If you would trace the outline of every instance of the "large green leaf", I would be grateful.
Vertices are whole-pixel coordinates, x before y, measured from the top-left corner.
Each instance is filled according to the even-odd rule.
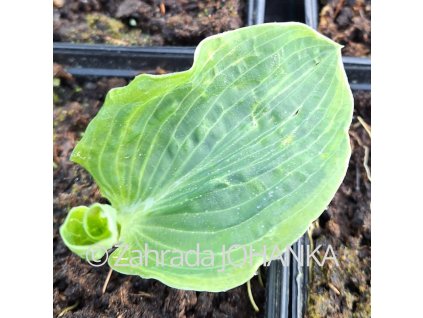
[[[116,271],[159,280],[170,286],[183,289],[221,291],[240,285],[252,277],[263,260],[258,254],[243,264],[244,250],[241,246],[230,251],[231,260],[238,266],[230,266],[226,257],[226,267],[222,271],[222,246],[228,248],[234,244],[251,246],[257,254],[267,248],[267,259],[275,252],[275,244],[280,251],[296,240],[321,213],[330,201],[344,177],[350,154],[348,130],[352,114],[353,101],[341,60],[340,46],[300,23],[272,23],[248,27],[210,37],[200,43],[196,50],[194,64],[188,71],[158,76],[145,74],[138,76],[126,87],[111,90],[101,110],[92,121],[70,159],[86,168],[95,179],[104,197],[108,198],[116,211],[120,232],[119,240],[121,245],[111,256],[109,263]],[[198,243],[200,251],[200,267],[181,264],[177,251],[197,250]],[[146,245],[149,251],[147,264],[134,261],[141,253],[146,254]],[[152,249],[160,253],[170,249],[163,257],[164,264],[156,264],[156,257]],[[189,253],[188,262],[195,265],[197,258],[195,253]],[[212,251],[215,263],[210,262]]]

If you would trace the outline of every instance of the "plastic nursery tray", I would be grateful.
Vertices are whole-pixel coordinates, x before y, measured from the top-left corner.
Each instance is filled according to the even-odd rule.
[[[307,233],[306,233],[291,246],[292,252],[286,252],[283,254],[285,258],[285,265],[279,260],[272,261],[267,271],[266,284],[266,297],[265,318],[302,318],[307,307],[308,291],[309,269],[307,265],[307,246],[310,246],[310,242]]]
[[[191,68],[195,47],[126,47],[98,44],[86,44],[60,43],[56,42],[54,45],[53,60],[66,68],[68,72],[77,77],[98,77],[102,76],[109,77],[119,77],[132,78],[141,73],[155,73],[158,67],[167,71],[182,71]],[[247,24],[256,24],[261,22],[284,21],[293,21],[304,22],[313,27],[317,27],[318,16],[317,1],[313,0],[296,1],[292,0],[248,0]],[[370,90],[370,58],[343,57],[344,64],[352,90]]]
[[[193,60],[194,48],[190,47],[122,47],[98,44],[86,44],[54,43],[53,60],[65,67],[65,69],[75,77],[119,77],[132,78],[141,73],[154,73],[158,67],[167,71],[181,71],[186,70],[191,67]],[[370,90],[370,59],[351,57],[343,57],[344,66],[352,89],[357,90]]]

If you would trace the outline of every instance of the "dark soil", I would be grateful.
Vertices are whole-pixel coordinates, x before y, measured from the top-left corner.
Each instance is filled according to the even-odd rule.
[[[335,41],[345,46],[343,49],[343,55],[350,56],[371,56],[371,0],[321,0],[322,8],[320,15],[320,20],[318,30]]]
[[[102,0],[54,0],[53,9],[54,20],[53,25],[53,41],[93,43],[105,43],[117,45],[196,45],[204,38],[211,35],[242,27],[245,14],[245,1],[239,0],[211,0],[203,1],[181,0],[118,0],[114,1]]]
[[[309,290],[309,299],[307,317],[311,318],[324,317],[370,317],[371,313],[370,297],[371,293],[371,230],[371,212],[370,208],[371,194],[370,174],[371,160],[370,156],[371,142],[370,136],[358,118],[359,117],[370,126],[371,122],[371,92],[355,92],[354,97],[355,101],[354,116],[350,131],[352,154],[347,174],[340,188],[328,208],[314,224],[313,239],[315,246],[322,245],[322,251],[326,251],[328,245],[332,246],[339,261],[339,268],[334,262],[327,262],[324,267],[314,266],[312,271],[313,275]],[[328,0],[326,5],[321,9],[319,31],[333,39],[337,42],[344,45],[343,54],[351,56],[369,56],[371,39],[370,26],[370,0]]]
[[[126,85],[126,81],[118,78],[102,79],[94,81],[76,81],[55,64],[54,97],[54,212],[53,238],[54,250],[54,278],[53,309],[55,318],[65,310],[63,317],[79,317],[83,318],[114,317],[122,318],[151,317],[263,317],[265,290],[258,283],[257,278],[252,279],[252,288],[255,299],[260,308],[260,313],[256,315],[249,301],[245,285],[223,293],[213,293],[177,290],[166,286],[156,280],[148,280],[135,276],[127,276],[113,272],[106,291],[103,295],[102,288],[109,270],[107,266],[95,268],[71,253],[64,245],[59,235],[58,230],[70,208],[79,205],[88,205],[95,202],[105,202],[89,174],[79,166],[69,161],[70,153],[91,119],[98,111],[108,90],[114,87]]]
[[[347,174],[343,183],[328,208],[315,223],[316,227],[313,232],[314,246],[322,245],[320,258],[324,256],[324,252],[329,244],[332,246],[339,261],[339,267],[333,262],[326,262],[322,268],[318,266],[313,266],[313,278],[309,290],[309,302],[307,318],[320,317],[370,317],[370,271],[371,255],[370,208],[371,190],[370,181],[365,168],[365,149],[369,149],[369,156],[366,162],[370,170],[370,149],[371,141],[369,135],[358,120],[359,115],[367,124],[371,125],[370,109],[371,101],[369,92],[358,92],[354,94],[355,100],[354,118],[350,131],[352,154]]]

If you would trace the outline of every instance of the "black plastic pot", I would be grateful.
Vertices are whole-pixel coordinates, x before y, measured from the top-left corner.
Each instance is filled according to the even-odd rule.
[[[86,44],[54,43],[53,47],[54,49],[53,57],[54,61],[64,66],[67,71],[76,77],[119,77],[132,78],[141,73],[154,73],[157,67],[169,71],[180,71],[188,69],[192,65],[194,52],[194,48],[190,47],[122,47],[98,44]],[[355,90],[370,90],[370,59],[351,57],[343,57],[344,66],[348,76],[351,88]]]
[[[292,253],[288,251],[284,253],[285,260],[288,260],[285,265],[279,260],[272,261],[267,271],[266,288],[266,298],[265,317],[270,318],[300,318],[304,316],[307,307],[309,268],[307,265],[307,248],[310,244],[307,232],[298,241],[292,245]]]
[[[264,22],[265,8],[266,4],[266,0],[248,0],[247,17],[247,25],[249,25],[260,24]]]
[[[68,72],[77,77],[119,77],[132,78],[141,73],[154,73],[158,67],[168,71],[180,71],[185,70],[191,67],[195,48],[189,47],[123,47],[99,44],[53,43],[54,50],[53,57],[54,61],[62,65]]]
[[[318,27],[319,19],[319,13],[318,0],[304,0],[305,19],[305,23],[315,29],[319,28]]]
[[[263,17],[264,22],[288,22],[292,21],[305,23],[306,19],[305,17],[304,2],[297,0],[267,0],[265,4],[265,14],[264,19]]]
[[[117,77],[132,78],[141,73],[155,73],[158,67],[167,71],[182,71],[191,67],[195,48],[191,47],[124,47],[96,44],[53,43],[53,59],[75,77]],[[300,318],[304,316],[307,301],[308,267],[299,263],[292,255],[288,255],[289,263],[284,267],[280,261],[273,261],[267,269],[265,318]],[[266,22],[276,22],[296,21],[305,23],[314,28],[318,26],[319,9],[317,0],[248,0],[246,19],[246,24],[251,25]],[[344,57],[343,60],[351,88],[355,90],[370,90],[370,59],[364,58]],[[310,243],[306,234],[291,247],[297,256],[300,249],[305,249]]]

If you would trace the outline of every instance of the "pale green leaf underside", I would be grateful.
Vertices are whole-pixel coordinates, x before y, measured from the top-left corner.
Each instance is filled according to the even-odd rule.
[[[215,291],[225,290],[239,285],[250,279],[263,259],[258,255],[251,263],[240,268],[228,267],[221,271],[221,249],[236,244],[251,244],[256,251],[261,251],[264,244],[271,250],[276,243],[281,250],[297,239],[322,212],[332,198],[344,177],[350,154],[349,138],[347,132],[352,116],[353,101],[341,60],[340,46],[304,25],[296,23],[271,23],[239,29],[208,38],[197,47],[193,67],[185,72],[156,76],[144,74],[136,77],[128,86],[110,91],[102,108],[90,124],[74,151],[71,159],[85,167],[94,177],[103,194],[117,211],[117,220],[121,227],[119,242],[144,253],[145,242],[151,250],[194,250],[198,242],[201,251],[210,250],[216,253],[214,267],[170,267],[172,253],[164,255],[165,266],[155,266],[155,256],[151,254],[151,262],[146,266],[116,266],[116,259],[121,249],[115,251],[108,263],[117,271],[157,279],[175,288]],[[233,261],[241,259],[242,248],[231,254]],[[127,251],[119,264],[132,256]]]

